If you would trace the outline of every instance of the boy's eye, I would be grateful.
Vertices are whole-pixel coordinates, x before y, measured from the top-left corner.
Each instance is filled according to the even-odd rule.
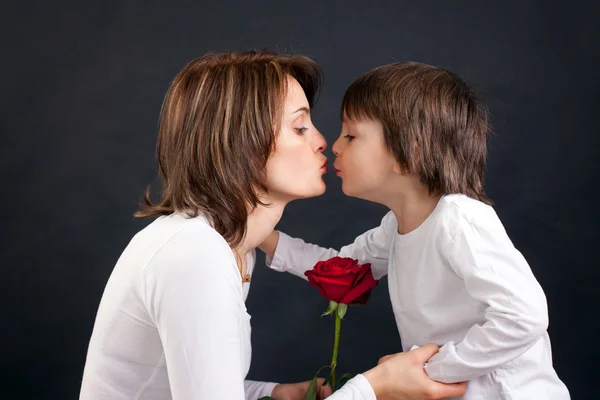
[[[299,128],[295,128],[296,132],[301,135],[307,130],[309,129],[306,127],[303,127]]]
[[[343,137],[348,140],[350,142],[353,138],[354,140],[354,136],[348,134]]]

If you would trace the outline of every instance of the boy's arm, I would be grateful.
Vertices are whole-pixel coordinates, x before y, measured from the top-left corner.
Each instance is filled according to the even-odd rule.
[[[352,244],[342,247],[339,251],[304,242],[303,240],[291,237],[281,232],[274,231],[260,247],[266,254],[267,265],[274,270],[282,272],[289,272],[306,280],[304,272],[313,268],[317,262],[337,256],[357,259],[361,263],[371,263],[372,271],[375,278],[379,279],[387,274],[389,252],[396,229],[396,222],[394,214],[390,212],[383,217],[381,225],[364,233],[355,239]]]
[[[523,256],[512,244],[499,220],[496,217],[490,221],[474,224],[464,220],[457,232],[446,247],[446,255],[452,268],[463,279],[469,294],[475,299],[486,305],[485,323],[471,327],[462,341],[446,343],[426,366],[427,374],[434,380],[446,383],[467,381],[490,372],[524,353],[540,340],[548,325],[548,316],[546,300],[544,293]]]

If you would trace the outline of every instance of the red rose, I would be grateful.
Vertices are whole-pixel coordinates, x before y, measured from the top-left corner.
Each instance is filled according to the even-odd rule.
[[[371,293],[371,289],[379,283],[374,279],[371,270],[371,263],[361,264],[356,260],[349,258],[334,257],[328,260],[318,262],[313,269],[305,272],[310,284],[318,289],[323,297],[331,301],[344,304],[357,303],[364,304],[369,298]]]

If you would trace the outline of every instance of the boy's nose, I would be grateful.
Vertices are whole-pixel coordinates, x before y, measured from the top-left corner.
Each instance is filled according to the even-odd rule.
[[[339,142],[341,140],[339,139],[335,141],[332,147],[332,151],[335,156],[339,156],[339,155],[341,151],[341,146]]]

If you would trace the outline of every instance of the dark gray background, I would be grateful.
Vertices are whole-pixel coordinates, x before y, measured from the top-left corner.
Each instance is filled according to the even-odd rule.
[[[415,60],[450,68],[478,87],[488,104],[496,134],[490,142],[487,190],[513,242],[525,255],[547,294],[555,367],[576,400],[596,398],[599,324],[598,277],[598,170],[600,85],[598,7],[589,3],[546,1],[505,2],[330,1],[312,2],[173,1],[63,2],[4,2],[1,10],[0,39],[2,46],[0,105],[2,140],[0,155],[3,186],[1,200],[2,251],[0,399],[76,399],[87,346],[103,288],[116,260],[132,236],[148,222],[131,218],[144,188],[156,178],[154,151],[159,107],[170,80],[191,59],[206,52],[263,48],[310,55],[325,68],[326,83],[313,120],[331,144],[339,132],[338,108],[345,89],[359,75],[376,66],[400,60]],[[305,380],[331,356],[333,321],[318,317],[327,304],[316,291],[297,278],[265,269],[261,256],[248,301],[253,324],[253,362],[249,378],[282,381]],[[327,193],[319,198],[291,203],[278,228],[322,245],[338,247],[379,222],[385,210],[379,206],[342,196],[339,181],[331,173],[326,176]],[[339,363],[342,371],[361,372],[374,365],[379,357],[401,349],[384,280],[367,306],[350,310],[343,325]]]

